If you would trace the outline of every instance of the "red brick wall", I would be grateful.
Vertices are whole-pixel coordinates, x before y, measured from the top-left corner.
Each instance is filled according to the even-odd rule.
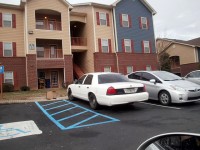
[[[94,71],[97,72],[103,72],[104,67],[106,66],[110,66],[112,71],[113,72],[117,72],[116,57],[117,56],[113,53],[94,53]]]
[[[24,57],[14,57],[16,58],[10,57],[1,57],[0,60],[1,64],[4,65],[4,70],[7,71],[13,71],[14,75],[14,89],[16,90],[20,90],[20,87],[23,86],[27,85],[26,80],[26,58]]]
[[[57,59],[48,60],[44,59],[46,60],[37,60],[37,69],[41,69],[56,68],[64,68],[64,60],[62,59],[55,60]]]
[[[28,85],[31,89],[32,90],[36,90],[38,89],[38,85],[37,70],[36,59],[36,55],[34,54],[28,54],[27,57],[27,71],[28,75],[27,73],[28,79]]]
[[[65,71],[65,76],[66,82],[72,83],[73,81],[73,66],[72,55],[64,55],[64,59],[65,63],[64,62],[65,67],[64,65]]]

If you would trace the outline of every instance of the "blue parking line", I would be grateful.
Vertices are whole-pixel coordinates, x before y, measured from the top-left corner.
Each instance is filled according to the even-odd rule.
[[[45,105],[41,105],[39,102],[35,102],[36,104],[49,119],[54,123],[62,130],[76,129],[77,128],[85,127],[97,125],[108,123],[111,123],[116,122],[121,120],[112,117],[101,114],[89,109],[83,107],[74,103],[70,102],[66,100],[60,100],[62,101],[53,102],[50,103]],[[64,102],[67,104],[58,105],[58,106],[46,109],[43,107],[48,106],[57,103],[59,104],[59,102]],[[66,116],[62,117],[64,118],[55,119],[54,116],[56,116],[58,114],[64,113],[62,112],[68,113],[66,118]],[[57,110],[59,111],[52,113],[46,111],[54,109],[56,109],[54,108],[58,108],[61,110]],[[79,110],[80,111],[73,114],[73,109],[75,109],[76,108],[80,108],[75,111]],[[87,115],[82,116],[81,114],[85,114],[83,113],[88,113],[90,114],[88,118]],[[67,105],[71,105],[71,107],[66,109],[66,108],[62,106],[66,106]],[[95,122],[92,123],[92,120],[96,117]],[[69,124],[69,125],[66,126],[62,124],[65,123]],[[80,115],[80,120],[77,121],[77,117],[79,117]],[[71,120],[73,123],[74,124],[70,124],[70,122]],[[100,117],[99,120],[96,118]],[[68,119],[70,119],[69,123],[68,120]],[[73,117],[75,120],[73,121]],[[100,120],[103,119],[103,121]],[[88,121],[88,125],[87,123]],[[74,122],[75,121],[75,124]]]
[[[57,102],[53,102],[48,104],[42,105],[43,107],[51,105],[62,102],[64,101],[55,101]]]
[[[70,104],[65,104],[58,106],[46,109],[46,110],[50,110],[58,108],[69,105]]]
[[[77,106],[72,107],[61,111],[59,111],[57,112],[50,115],[52,116],[65,112],[71,110],[75,108],[77,108]]]

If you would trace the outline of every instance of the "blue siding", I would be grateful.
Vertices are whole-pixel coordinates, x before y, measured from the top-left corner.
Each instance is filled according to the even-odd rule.
[[[151,41],[152,49],[152,50],[155,54],[155,42],[154,31],[153,27],[152,14],[140,1],[141,0],[121,0],[117,5],[115,9],[116,23],[117,32],[118,44],[118,51],[121,52],[122,52],[122,39],[133,39],[134,41],[134,51],[137,53],[142,53],[142,47],[141,42],[144,40]],[[131,16],[132,26],[131,28],[121,27],[120,24],[120,14],[128,14]],[[139,17],[147,17],[149,21],[149,28],[148,30],[142,29],[140,29],[140,26]]]

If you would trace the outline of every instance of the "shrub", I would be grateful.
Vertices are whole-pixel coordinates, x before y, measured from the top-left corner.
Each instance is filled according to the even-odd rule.
[[[9,83],[3,83],[3,92],[13,92],[14,90],[14,85]]]
[[[30,91],[30,87],[28,86],[23,86],[19,88],[21,89],[19,90],[24,91]]]

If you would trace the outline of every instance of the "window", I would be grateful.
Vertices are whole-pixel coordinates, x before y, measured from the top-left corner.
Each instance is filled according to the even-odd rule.
[[[151,79],[155,79],[157,82],[158,79],[156,77],[149,73],[143,72],[142,76],[142,80],[146,81],[150,81]]]
[[[93,75],[88,75],[85,80],[84,83],[85,84],[87,85],[91,85],[92,83]]]
[[[129,27],[129,19],[128,14],[122,14],[122,26],[125,27]]]
[[[108,39],[103,39],[101,40],[102,44],[102,52],[104,53],[108,53],[109,52],[108,43]]]
[[[99,13],[100,15],[100,25],[107,25],[107,22],[106,13]]]
[[[77,80],[76,84],[82,84],[86,76],[87,75],[83,75],[82,77]]]
[[[127,52],[131,53],[131,40],[129,39],[125,39],[124,42],[125,48],[125,52]]]
[[[8,42],[4,42],[3,45],[4,58],[5,57],[12,57],[13,55],[13,48],[12,43]]]
[[[3,14],[3,27],[10,27],[11,29],[12,25],[12,14]]]
[[[127,72],[128,74],[132,72],[133,72],[133,66],[127,66]]]
[[[7,83],[14,84],[13,73],[14,72],[10,71],[8,72],[4,72],[4,83]]]
[[[128,78],[132,79],[141,80],[141,77],[142,73],[140,72],[135,72],[137,73],[133,73],[129,75],[128,74]]]
[[[43,58],[44,56],[44,47],[42,46],[37,46],[37,57],[39,58]]]
[[[104,66],[104,72],[111,72],[111,67],[110,66],[106,66],[105,68]]]
[[[151,71],[152,69],[150,65],[146,65],[146,69],[147,71]]]
[[[36,29],[44,29],[45,28],[44,25],[44,20],[36,20]]]
[[[148,41],[143,41],[143,44],[144,48],[143,46],[144,50],[144,53],[150,53],[150,42]]]
[[[148,29],[147,18],[145,17],[141,17],[141,25],[142,29]]]

